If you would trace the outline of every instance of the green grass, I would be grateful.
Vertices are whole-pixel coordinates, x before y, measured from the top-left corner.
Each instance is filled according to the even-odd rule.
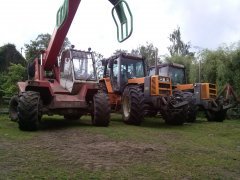
[[[48,123],[44,129],[37,132],[25,132],[19,131],[17,124],[9,120],[7,116],[0,116],[0,170],[1,178],[6,179],[239,179],[240,175],[240,120],[227,120],[222,123],[208,122],[203,118],[198,118],[196,123],[179,126],[166,126],[161,118],[147,118],[141,126],[130,126],[122,123],[120,115],[114,114],[110,125],[108,128],[95,127],[91,126],[90,118],[86,116],[82,117],[82,121],[72,122],[63,122],[61,117],[57,116],[49,117],[43,117]],[[152,152],[144,154],[137,161],[131,160],[126,164],[120,162],[119,166],[113,166],[109,169],[100,167],[91,169],[87,168],[81,163],[75,165],[74,160],[70,160],[70,162],[60,161],[58,151],[54,149],[46,147],[35,141],[45,138],[47,133],[56,133],[57,135],[62,132],[67,133],[68,131],[73,132],[78,131],[93,136],[99,136],[103,137],[109,141],[118,143],[127,142],[137,147],[143,146],[143,144],[155,148]],[[66,139],[70,141],[72,134],[66,134],[70,137]],[[63,138],[61,143],[68,143]],[[110,158],[117,158],[115,154]],[[118,154],[123,157],[124,154]],[[126,154],[130,158],[132,156]]]
[[[10,121],[10,118],[9,120],[8,115],[0,115],[0,139],[14,140],[23,141],[29,139],[30,139],[39,133],[40,132],[26,132],[20,131],[19,132],[17,123]]]

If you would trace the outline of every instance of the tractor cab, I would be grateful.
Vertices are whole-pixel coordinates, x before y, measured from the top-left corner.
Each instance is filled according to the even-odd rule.
[[[86,83],[86,81],[92,83],[97,83],[97,78],[94,58],[92,52],[88,51],[81,51],[72,49],[68,49],[68,50],[63,51],[60,60],[60,83],[62,87],[70,92],[71,92],[74,86],[74,84]]]
[[[155,67],[151,67],[149,70],[149,76],[155,75],[156,72],[157,74],[157,75],[170,77],[172,82],[172,85],[175,86],[179,84],[186,84],[186,82],[185,67],[183,65],[174,63],[165,63],[157,66],[157,71],[155,71]]]
[[[122,93],[125,87],[129,82],[130,79],[133,79],[145,77],[145,66],[144,59],[141,57],[137,56],[133,56],[129,54],[128,54],[123,53],[116,56],[113,56],[106,60],[103,60],[104,70],[104,76],[106,77],[110,77],[111,85],[112,83],[112,88],[113,92],[115,92]]]

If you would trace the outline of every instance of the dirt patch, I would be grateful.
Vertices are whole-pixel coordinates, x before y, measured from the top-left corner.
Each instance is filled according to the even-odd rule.
[[[118,168],[123,168],[131,164],[146,163],[160,159],[165,155],[166,147],[153,144],[130,142],[132,141],[119,141],[110,139],[104,135],[94,134],[77,129],[62,129],[60,130],[42,131],[41,133],[30,140],[12,141],[0,140],[0,153],[2,153],[7,161],[0,162],[1,169],[0,172],[7,174],[7,173],[15,170],[19,165],[23,167],[32,162],[38,162],[44,164],[55,163],[59,166],[69,167],[70,169],[82,167],[91,170],[110,170]],[[53,155],[56,158],[50,158],[42,157],[46,152],[49,156]]]
[[[62,130],[49,132],[45,132],[40,136],[35,138],[27,143],[39,149],[46,150],[58,155],[58,159],[59,163],[71,165],[80,165],[88,169],[94,170],[95,169],[104,169],[108,170],[116,167],[123,166],[141,161],[147,162],[156,159],[156,155],[161,156],[166,149],[155,145],[143,143],[135,143],[127,141],[115,141],[108,138],[102,135],[97,135],[80,131],[80,130],[69,129],[67,130]]]

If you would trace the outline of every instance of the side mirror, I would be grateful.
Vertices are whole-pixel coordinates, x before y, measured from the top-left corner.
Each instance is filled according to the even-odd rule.
[[[120,43],[124,41],[130,37],[133,31],[133,19],[131,11],[126,1],[122,0],[119,0],[114,6],[112,10],[112,15],[117,28],[117,38]],[[116,14],[117,16],[119,18],[116,18]],[[113,0],[112,1],[110,0],[112,2]],[[116,3],[116,0],[115,1]]]

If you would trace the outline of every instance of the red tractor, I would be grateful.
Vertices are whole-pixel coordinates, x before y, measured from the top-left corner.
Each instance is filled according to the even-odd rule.
[[[32,64],[28,68],[28,73],[29,79],[25,82],[18,82],[19,94],[11,98],[10,105],[10,118],[17,121],[21,130],[30,131],[38,129],[41,122],[41,118],[43,114],[51,115],[56,114],[63,115],[65,119],[79,119],[82,115],[91,114],[92,120],[92,124],[98,126],[108,126],[110,117],[110,108],[108,95],[100,91],[99,88],[94,59],[92,52],[88,51],[81,51],[73,49],[64,50],[58,58],[58,56],[63,43],[79,5],[81,0],[65,0],[63,5],[59,9],[57,13],[57,24],[49,44],[47,50],[41,52],[40,57],[36,58]],[[118,32],[125,34],[118,34],[118,40],[121,42],[128,38],[132,32],[132,24],[129,32],[128,28],[125,33],[123,28],[127,26],[128,21],[125,13],[126,9],[132,18],[131,13],[127,4],[125,1],[113,0],[109,0],[114,6],[112,13],[116,24],[120,22],[120,31],[118,27]],[[119,19],[117,22],[115,16],[116,14]]]

